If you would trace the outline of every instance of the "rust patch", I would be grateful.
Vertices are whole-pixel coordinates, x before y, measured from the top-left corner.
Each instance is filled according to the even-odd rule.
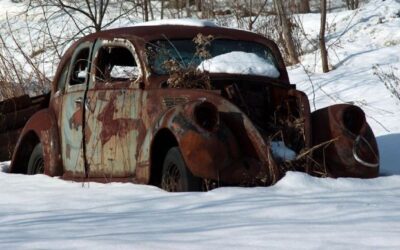
[[[78,131],[79,127],[81,127],[83,124],[83,110],[82,105],[78,105],[77,108],[78,108],[74,113],[70,119],[69,121],[69,125],[71,129],[74,129]]]
[[[131,131],[140,127],[141,123],[139,119],[125,118],[120,118],[114,119],[113,115],[117,110],[115,103],[117,97],[117,93],[111,94],[111,98],[97,118],[98,121],[102,122],[103,125],[100,134],[100,138],[102,145],[106,144],[113,136],[124,137]]]
[[[85,135],[85,142],[87,143],[90,139],[92,135],[92,132],[89,126],[88,125],[87,123],[85,127],[85,132],[84,137]]]

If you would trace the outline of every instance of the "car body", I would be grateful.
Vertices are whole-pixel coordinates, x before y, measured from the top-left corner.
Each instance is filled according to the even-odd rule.
[[[44,173],[51,176],[60,176],[64,179],[79,181],[123,181],[160,186],[170,191],[198,190],[200,184],[193,188],[189,187],[191,183],[201,180],[208,186],[237,185],[246,186],[271,185],[277,182],[287,170],[301,170],[317,176],[375,178],[379,172],[379,154],[375,138],[360,108],[347,104],[334,105],[311,113],[307,96],[290,83],[284,62],[276,44],[260,35],[250,32],[201,24],[202,25],[146,25],[101,31],[87,36],[74,43],[63,56],[53,81],[48,106],[35,113],[24,126],[13,154],[10,171],[14,173]],[[155,72],[149,53],[151,45],[163,43],[175,49],[175,44],[191,42],[199,34],[213,38],[211,43],[230,46],[236,50],[239,43],[253,51],[252,46],[267,51],[279,73],[277,77],[247,74],[227,73],[207,73],[212,89],[173,87],[167,86],[171,75],[166,72]],[[289,160],[273,152],[278,145],[295,153],[295,157]],[[168,182],[190,182],[178,187],[166,187],[163,183],[169,178]],[[117,68],[129,71],[129,77],[111,71]],[[167,173],[168,164],[175,167],[175,173]]]

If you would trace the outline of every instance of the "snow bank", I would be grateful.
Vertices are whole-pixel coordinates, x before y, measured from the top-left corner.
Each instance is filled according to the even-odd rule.
[[[284,161],[290,161],[295,159],[296,158],[296,154],[294,151],[287,147],[283,141],[272,141],[271,144],[271,149],[274,156],[276,158],[280,159]]]
[[[304,67],[300,65],[289,68],[289,76],[292,83],[296,84],[298,89],[305,91],[311,102],[311,107],[314,108],[313,102],[315,101],[315,108],[319,109],[337,103],[352,103],[361,107],[367,115],[367,119],[373,130],[377,136],[400,132],[400,101],[396,100],[386,88],[384,84],[375,74],[373,67],[377,64],[384,71],[389,73],[392,67],[400,77],[400,2],[393,0],[372,0],[362,6],[358,10],[333,13],[328,14],[328,21],[330,28],[326,37],[330,63],[332,71],[325,74],[321,72],[321,67],[319,50],[303,56],[302,61]],[[315,14],[300,15],[303,21],[304,29],[312,40],[318,37],[319,28],[314,24],[319,22],[319,15]]]
[[[4,172],[5,173],[9,172],[9,168],[10,162],[0,162],[0,172]]]
[[[249,53],[237,51],[232,52],[213,57],[204,61],[199,65],[197,69],[203,71],[207,71],[211,73],[228,73],[232,74],[253,75],[265,76],[273,78],[278,78],[280,74],[276,67],[269,62],[253,53]]]
[[[5,249],[181,249],[273,249],[400,249],[400,239],[398,235],[400,231],[400,176],[383,177],[371,180],[349,179],[319,179],[301,173],[289,172],[277,185],[270,187],[244,188],[221,188],[205,193],[168,193],[151,186],[115,183],[109,184],[85,183],[73,183],[41,175],[33,176],[13,175],[0,173],[0,248]]]

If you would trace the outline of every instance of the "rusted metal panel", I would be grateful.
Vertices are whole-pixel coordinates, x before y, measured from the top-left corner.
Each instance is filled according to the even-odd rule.
[[[141,97],[143,90],[139,88],[137,84],[141,77],[141,69],[138,68],[137,81],[124,81],[96,78],[96,70],[98,71],[100,67],[95,66],[92,70],[86,100],[85,109],[86,107],[85,118],[86,124],[84,134],[85,134],[84,141],[86,153],[87,166],[87,170],[89,178],[123,178],[129,176],[134,176],[140,145],[144,139],[146,129],[141,118]],[[101,63],[102,58],[98,58],[99,52],[102,48],[124,48],[128,54],[130,52],[138,63],[138,60],[132,43],[128,40],[121,39],[117,37],[109,39],[97,39],[94,49],[93,64]]]
[[[0,102],[0,136],[1,140],[0,151],[0,160],[4,161],[6,160],[10,160],[17,141],[21,131],[24,126],[29,119],[34,114],[39,110],[47,107],[49,99],[49,95],[42,95],[34,98],[30,98],[27,94],[22,96],[10,99]]]
[[[42,109],[32,116],[25,126],[21,133],[12,157],[10,168],[10,172],[15,173],[13,172],[19,173],[26,165],[22,164],[30,156],[25,154],[31,152],[32,148],[29,148],[30,144],[26,143],[26,136],[33,133],[42,144],[45,169],[45,174],[52,176],[57,176],[62,174],[61,155],[59,137],[56,120],[53,112],[49,109]]]
[[[28,95],[24,95],[22,96],[13,98],[0,102],[0,113],[4,114],[9,113],[11,113],[30,106],[31,104],[31,99]]]
[[[339,104],[318,110],[312,113],[313,135],[313,144],[317,145],[332,139],[335,140],[314,152],[315,157],[322,167],[325,163],[329,175],[333,177],[353,177],[370,178],[377,177],[379,173],[379,153],[375,137],[372,131],[366,121],[364,113],[361,109],[355,106],[346,104]]]
[[[116,90],[112,88],[108,90],[94,90],[88,92],[89,106],[86,117],[87,124],[85,133],[86,141],[85,139],[87,156],[89,167],[89,176],[96,177],[106,176],[108,178],[117,177],[133,176],[136,165],[137,153],[137,149],[140,145],[146,130],[141,119],[139,119],[140,103],[140,90]]]
[[[33,114],[39,110],[48,107],[49,95],[42,95],[37,97],[31,98],[27,95],[22,96],[6,100],[0,103],[0,133],[10,130],[15,129],[22,128],[26,122]]]
[[[272,157],[268,144],[259,133],[247,116],[233,104],[211,91],[172,89],[148,91],[144,107],[144,113],[150,114],[156,112],[161,113],[156,109],[163,108],[166,112],[162,117],[152,116],[145,124],[157,124],[153,131],[164,128],[168,128],[175,134],[186,162],[188,166],[195,175],[205,178],[218,179],[227,183],[269,185],[280,179],[280,174]],[[213,103],[223,119],[216,130],[211,132],[200,128],[195,122],[192,114],[195,106],[205,101]],[[165,98],[186,99],[191,101],[185,104],[179,104],[172,108],[163,105]],[[235,116],[239,119],[229,119]],[[256,164],[249,164],[251,162]]]
[[[5,133],[0,133],[0,139],[1,143],[0,148],[0,161],[7,161],[11,159],[14,150],[22,130],[22,128],[14,130],[10,130]]]
[[[83,149],[82,145],[83,127],[83,98],[85,86],[72,86],[69,92],[64,95],[60,118],[61,122],[60,130],[63,167],[64,167],[64,174],[79,177],[85,176]]]

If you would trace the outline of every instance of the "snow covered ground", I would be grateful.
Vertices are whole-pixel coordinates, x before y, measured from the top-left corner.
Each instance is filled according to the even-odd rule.
[[[398,175],[369,180],[351,179],[317,179],[301,173],[288,172],[284,179],[274,186],[266,188],[221,188],[205,193],[167,193],[155,187],[126,184],[73,183],[43,176],[28,176],[0,173],[0,249],[7,249],[165,249],[383,249],[400,249],[400,179]]]
[[[383,70],[400,67],[400,0],[372,0],[357,11],[343,11],[329,14],[330,29],[328,44],[333,44],[330,53],[330,62],[334,70],[326,74],[319,73],[319,52],[307,54],[302,58],[303,66],[297,65],[289,69],[290,80],[309,95],[313,107],[320,108],[334,103],[353,102],[363,108],[374,131],[378,137],[381,157],[381,177],[369,180],[343,178],[337,179],[319,179],[300,173],[289,172],[279,183],[271,187],[245,188],[221,188],[205,193],[167,193],[155,187],[127,184],[74,183],[44,176],[7,175],[8,163],[0,163],[0,245],[1,249],[216,249],[400,249],[400,164],[398,158],[400,151],[400,101],[396,100],[374,74],[372,67],[378,63]],[[301,15],[305,28],[314,38],[318,31],[319,16],[315,14]],[[304,69],[316,73],[306,74]]]

